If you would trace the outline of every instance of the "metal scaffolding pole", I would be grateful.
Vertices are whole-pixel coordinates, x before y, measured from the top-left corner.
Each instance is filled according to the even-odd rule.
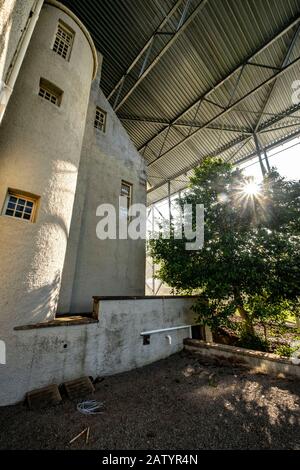
[[[267,171],[263,163],[263,159],[262,159],[260,146],[258,138],[256,133],[254,133],[253,136],[255,142],[256,150],[258,156],[261,169],[263,177],[267,172]]]
[[[153,296],[155,293],[155,267],[154,262],[152,257],[152,288]],[[152,204],[152,234],[154,231],[154,222],[155,224],[154,215],[154,204]]]
[[[270,172],[271,170],[270,164],[269,161],[266,150],[265,149],[263,150],[266,164],[267,168],[267,171]]]
[[[168,208],[169,222],[169,226],[171,230],[172,218],[171,201],[171,182],[172,181],[168,180]]]

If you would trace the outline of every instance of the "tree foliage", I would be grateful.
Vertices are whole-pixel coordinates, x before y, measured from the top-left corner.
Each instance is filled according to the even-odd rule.
[[[239,169],[233,168],[230,164],[214,159],[206,159],[194,172],[187,195],[177,202],[182,208],[186,204],[192,204],[193,208],[198,204],[203,204],[205,217],[204,232],[205,239],[203,248],[196,251],[187,251],[185,245],[187,241],[184,232],[181,241],[174,237],[175,225],[181,222],[173,219],[170,239],[164,239],[161,232],[157,239],[150,240],[150,251],[154,261],[160,265],[158,277],[179,293],[197,293],[201,295],[195,308],[203,322],[211,326],[224,325],[235,310],[240,313],[247,334],[253,334],[253,321],[269,318],[276,319],[281,318],[287,306],[297,305],[300,287],[300,182],[288,181],[282,177],[273,169],[265,178],[257,190],[249,178]]]

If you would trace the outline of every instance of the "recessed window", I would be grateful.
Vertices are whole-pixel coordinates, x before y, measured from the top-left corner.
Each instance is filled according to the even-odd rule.
[[[36,210],[39,197],[31,195],[30,196],[25,193],[9,190],[7,194],[6,200],[4,206],[3,214],[9,216],[30,221],[32,222],[35,220]]]
[[[96,109],[94,124],[94,127],[102,131],[103,132],[105,132],[106,126],[107,113],[100,108],[98,106]]]
[[[65,24],[63,22],[59,21],[56,34],[55,39],[53,46],[53,51],[68,61],[70,58],[75,32]]]
[[[121,191],[120,195],[123,197],[121,201],[121,205],[120,209],[121,213],[122,214],[128,218],[129,216],[129,209],[131,205],[132,199],[132,184],[128,183],[129,182],[122,181],[121,184]]]
[[[42,78],[41,77],[39,91],[39,96],[57,106],[60,106],[62,98],[63,93],[64,92],[50,82]]]

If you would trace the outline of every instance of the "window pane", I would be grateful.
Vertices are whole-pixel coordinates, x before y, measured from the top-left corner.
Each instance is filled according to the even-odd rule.
[[[122,185],[121,190],[122,195],[125,195],[126,196],[130,194],[130,188],[128,186]]]
[[[16,195],[9,194],[7,196],[6,203],[3,214],[21,219],[24,219],[29,221],[33,219],[32,218],[35,201],[31,200],[27,200],[26,197],[22,196],[19,197],[17,193]]]
[[[68,59],[70,55],[71,51],[72,42],[73,40],[74,34],[72,31],[68,30],[68,28],[61,24],[59,24],[58,27],[55,40],[53,47],[53,51],[64,58],[64,59]]]
[[[105,132],[106,117],[107,113],[104,111],[97,107],[96,110],[94,123],[94,127],[104,132]]]

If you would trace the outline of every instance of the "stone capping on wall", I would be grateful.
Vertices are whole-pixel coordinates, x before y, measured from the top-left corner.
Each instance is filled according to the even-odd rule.
[[[93,296],[93,299],[97,301],[104,300],[140,300],[161,299],[180,299],[193,298],[197,299],[199,297],[196,295],[165,295],[159,296],[153,295],[149,295],[147,296]]]
[[[53,320],[32,324],[23,325],[14,327],[14,330],[19,331],[29,330],[36,329],[54,327],[69,326],[80,325],[84,325],[94,323],[98,323],[97,319],[78,316],[74,317],[63,317],[57,318]]]
[[[286,374],[292,376],[296,376],[300,379],[300,365],[293,364],[288,358],[283,358],[273,353],[262,352],[239,347],[226,345],[200,340],[185,338],[184,343],[185,349],[188,351],[203,354],[204,357],[209,357],[219,360],[229,360],[230,363],[249,366],[254,368],[261,372],[269,373]]]

